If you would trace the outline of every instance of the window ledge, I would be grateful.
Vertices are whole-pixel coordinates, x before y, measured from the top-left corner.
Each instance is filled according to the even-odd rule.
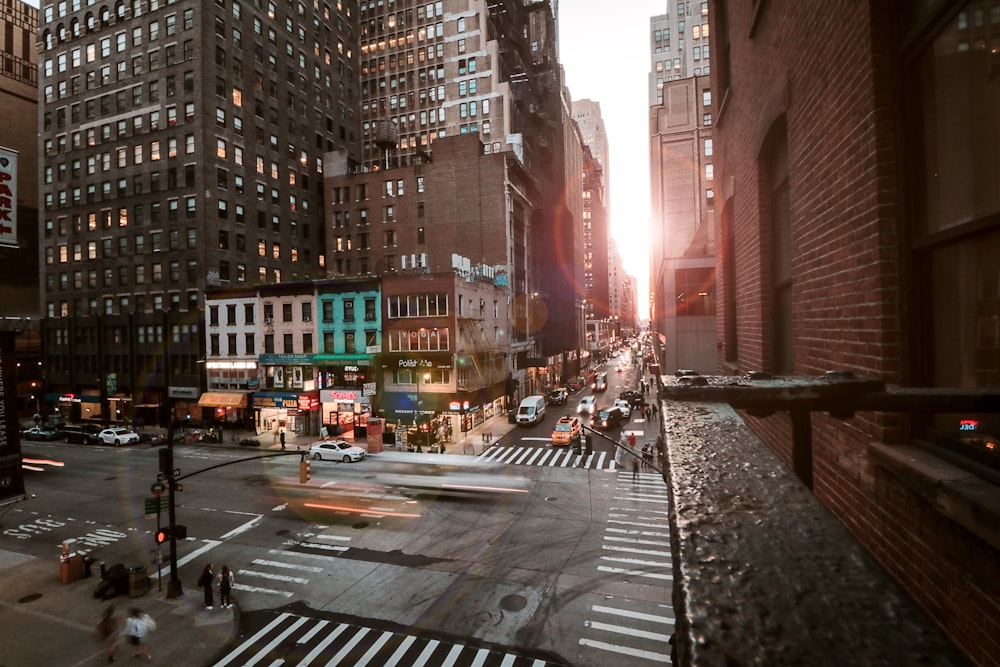
[[[919,495],[938,511],[970,531],[996,549],[1000,549],[1000,487],[970,472],[952,464],[924,449],[916,446],[896,446],[873,442],[870,446],[875,462],[897,476],[903,484]]]

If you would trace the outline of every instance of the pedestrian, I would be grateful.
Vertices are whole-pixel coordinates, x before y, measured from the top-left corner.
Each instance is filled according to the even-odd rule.
[[[273,442],[276,443],[278,442],[279,434],[279,430],[275,429],[273,433]]]
[[[234,577],[227,564],[223,565],[219,577],[220,605],[224,608],[232,608],[231,596],[231,590],[234,583]]]
[[[143,656],[149,661],[151,661],[151,656],[148,644],[148,636],[151,631],[155,630],[156,626],[155,621],[147,614],[137,607],[132,607],[129,612],[129,615],[126,621],[126,632],[130,643],[134,646],[133,658]]]
[[[285,431],[283,428],[280,432],[280,440],[281,450],[285,450],[286,448],[286,438]]]
[[[122,620],[114,605],[110,604],[105,610],[97,626],[97,635],[98,641],[102,642],[104,647],[103,652],[109,663],[116,660],[115,654],[122,630]]]
[[[652,416],[656,416],[658,411],[656,405],[652,403],[651,408],[651,412]]]
[[[628,441],[630,448],[634,451],[636,444],[636,437],[634,432],[630,432],[628,435]]]
[[[212,563],[207,563],[204,568],[202,573],[197,582],[198,587],[203,588],[204,594],[204,600],[205,608],[209,610],[213,610],[213,592],[214,574],[212,568]]]
[[[664,439],[662,434],[660,434],[657,439],[657,451],[660,458],[662,459],[664,455]]]
[[[643,446],[642,453],[644,467],[652,468],[652,445],[649,443],[647,443]]]
[[[633,475],[632,477],[633,481],[638,481],[640,463],[638,457],[633,454],[631,461]]]

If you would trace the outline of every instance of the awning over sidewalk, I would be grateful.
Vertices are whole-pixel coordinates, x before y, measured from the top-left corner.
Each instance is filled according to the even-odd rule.
[[[247,394],[239,392],[207,392],[202,394],[198,402],[198,406],[207,407],[244,408],[247,406]]]

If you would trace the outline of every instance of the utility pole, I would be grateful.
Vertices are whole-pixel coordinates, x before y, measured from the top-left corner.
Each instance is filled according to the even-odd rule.
[[[167,598],[171,599],[183,596],[183,589],[178,575],[177,564],[177,541],[175,494],[177,483],[175,478],[177,471],[174,467],[173,450],[175,426],[176,421],[172,410],[168,428],[165,462],[165,468],[162,472],[166,477],[168,497],[169,562],[169,575],[167,587]]]

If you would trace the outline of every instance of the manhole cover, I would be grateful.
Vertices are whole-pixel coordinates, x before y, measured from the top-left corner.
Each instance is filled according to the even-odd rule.
[[[18,600],[19,603],[29,603],[41,598],[43,594],[37,593],[33,593],[35,594],[30,594],[23,597]]]
[[[363,521],[361,522],[357,522],[352,525],[352,528],[357,529],[361,529],[366,528],[369,526],[369,522]]]
[[[503,597],[500,601],[500,606],[503,610],[511,612],[522,610],[526,607],[527,601],[525,597],[517,594],[512,594]]]

